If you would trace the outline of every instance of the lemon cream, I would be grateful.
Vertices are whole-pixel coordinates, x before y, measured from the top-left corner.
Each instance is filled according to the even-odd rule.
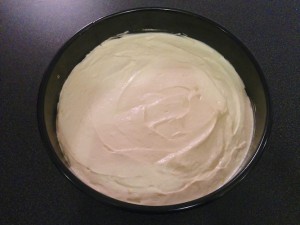
[[[219,53],[207,45],[192,38],[163,33],[144,33],[142,34],[126,34],[118,38],[105,41],[86,56],[84,60],[75,67],[64,84],[61,92],[58,106],[57,133],[60,145],[72,172],[88,185],[99,192],[119,200],[142,205],[167,205],[187,202],[211,193],[226,183],[238,170],[248,152],[253,130],[253,112],[241,79],[231,64]]]

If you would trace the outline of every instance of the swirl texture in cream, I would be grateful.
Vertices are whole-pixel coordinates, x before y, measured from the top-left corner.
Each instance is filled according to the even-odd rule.
[[[63,86],[58,105],[57,134],[61,148],[69,164],[71,171],[92,188],[106,195],[127,202],[144,205],[168,205],[186,202],[206,195],[216,190],[227,182],[238,170],[248,151],[253,131],[253,112],[242,82],[232,65],[219,53],[205,44],[192,38],[163,33],[144,33],[142,34],[127,34],[117,39],[111,39],[104,42],[87,55],[85,59],[75,67]]]

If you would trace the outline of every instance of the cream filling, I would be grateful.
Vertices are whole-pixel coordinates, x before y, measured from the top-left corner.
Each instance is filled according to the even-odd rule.
[[[253,128],[253,113],[241,79],[228,61],[216,51],[205,44],[190,38],[164,33],[146,33],[142,34],[127,34],[117,39],[107,40],[97,47],[80,63],[75,67],[66,81],[62,89],[58,106],[57,133],[60,144],[73,172],[84,182],[96,190],[114,198],[128,202],[146,205],[167,205],[185,202],[198,198],[214,191],[227,182],[236,172],[243,161],[250,145]]]

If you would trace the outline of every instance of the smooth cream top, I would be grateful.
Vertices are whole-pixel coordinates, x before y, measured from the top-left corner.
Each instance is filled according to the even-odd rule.
[[[64,154],[70,165],[70,169],[84,182],[96,190],[114,198],[128,202],[145,205],[169,205],[193,200],[216,190],[230,179],[236,172],[243,161],[249,148],[253,129],[253,113],[241,79],[228,61],[216,51],[202,42],[186,37],[163,33],[145,33],[143,34],[128,34],[116,39],[107,40],[97,47],[80,63],[73,70],[63,86],[58,106],[57,135]]]

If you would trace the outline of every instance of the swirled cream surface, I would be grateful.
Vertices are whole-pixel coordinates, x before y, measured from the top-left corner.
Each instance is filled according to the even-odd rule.
[[[247,153],[251,140],[253,128],[253,112],[242,82],[236,71],[228,61],[216,51],[202,42],[186,37],[163,33],[146,33],[142,34],[127,34],[117,39],[111,39],[104,42],[87,55],[85,59],[74,68],[64,85],[61,92],[58,106],[57,135],[63,152],[73,173],[89,186],[106,195],[127,202],[145,205],[168,205],[190,201],[210,193],[222,186],[237,172]]]

